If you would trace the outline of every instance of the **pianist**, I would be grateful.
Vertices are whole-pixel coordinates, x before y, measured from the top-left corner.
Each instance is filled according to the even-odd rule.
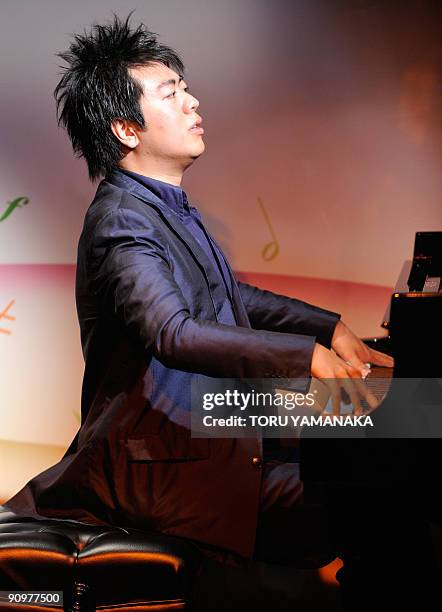
[[[181,185],[184,171],[205,151],[204,134],[198,99],[189,91],[182,62],[175,51],[158,43],[153,33],[116,18],[111,24],[94,26],[90,32],[76,37],[67,52],[60,54],[67,65],[55,92],[60,122],[67,130],[75,153],[86,160],[91,180],[104,177],[88,210],[78,248],[76,296],[85,366],[82,396],[82,425],[62,460],[29,482],[6,506],[29,516],[73,519],[96,524],[116,524],[150,528],[188,538],[209,549],[244,558],[258,558],[288,564],[306,554],[302,527],[291,519],[290,509],[303,501],[297,463],[280,457],[278,448],[271,448],[257,439],[191,439],[188,423],[191,382],[198,376],[248,378],[299,377],[314,376],[332,380],[330,387],[337,404],[341,385],[359,406],[361,397],[372,400],[360,383],[369,363],[391,366],[390,358],[365,346],[334,313],[236,281],[225,254],[207,230],[198,210],[191,205]]]

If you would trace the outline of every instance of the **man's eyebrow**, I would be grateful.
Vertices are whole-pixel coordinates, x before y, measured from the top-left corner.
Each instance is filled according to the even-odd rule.
[[[157,86],[157,90],[158,90],[165,86],[172,85],[176,85],[177,83],[176,79],[169,79],[165,81],[164,81]],[[183,78],[181,75],[178,81],[178,85],[183,79]]]

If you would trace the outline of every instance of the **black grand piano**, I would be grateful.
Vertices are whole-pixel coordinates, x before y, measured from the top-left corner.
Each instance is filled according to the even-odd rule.
[[[442,610],[442,275],[442,232],[417,232],[415,240],[413,260],[405,264],[394,292],[382,326],[388,329],[388,336],[367,340],[368,344],[395,357],[393,372],[372,371],[373,380],[384,384],[384,396],[379,406],[372,414],[373,426],[358,434],[345,437],[335,427],[303,430],[300,443],[301,477],[304,482],[306,503],[323,505],[337,541],[338,554],[345,560],[341,586],[352,585],[349,589],[343,589],[345,609],[357,612],[379,606],[385,601],[380,594],[383,588],[391,591],[387,601],[405,609]],[[441,594],[435,608],[432,603],[440,589]]]
[[[442,344],[441,340],[442,296],[442,232],[416,232],[413,259],[404,263],[393,293],[382,326],[389,330],[389,336],[378,339],[370,339],[366,342],[373,347],[393,355],[396,360],[393,377],[422,377],[426,378],[442,376]]]
[[[374,425],[356,439],[349,439],[338,430],[326,429],[304,431],[301,439],[302,473],[307,488],[311,485],[331,480],[371,478],[370,473],[361,474],[361,467],[352,460],[346,461],[347,447],[349,453],[355,453],[363,439],[365,446],[371,450],[371,446],[365,443],[378,439],[388,439],[388,447],[392,440],[407,438],[409,446],[412,439],[436,439],[440,449],[440,464],[442,469],[442,232],[417,232],[415,240],[413,260],[404,264],[382,324],[389,332],[388,336],[364,340],[367,344],[391,355],[396,359],[394,369],[373,368],[367,383],[379,397],[376,387],[380,386],[383,397],[379,407],[371,414]],[[435,407],[430,415],[424,408],[430,405]],[[412,407],[416,410],[413,416]]]

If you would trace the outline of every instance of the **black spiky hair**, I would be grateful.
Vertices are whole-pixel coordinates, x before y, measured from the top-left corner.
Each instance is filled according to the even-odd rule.
[[[131,13],[124,21],[114,14],[113,22],[105,25],[93,25],[90,32],[75,36],[68,50],[58,54],[67,64],[54,93],[56,102],[58,123],[68,132],[76,157],[85,157],[91,181],[110,172],[123,157],[122,145],[111,131],[111,123],[118,118],[136,122],[143,129],[146,125],[140,106],[140,97],[143,92],[140,83],[130,75],[129,69],[155,62],[162,63],[183,77],[184,67],[179,55],[172,49],[157,42],[157,35],[141,24],[133,30],[130,25]]]

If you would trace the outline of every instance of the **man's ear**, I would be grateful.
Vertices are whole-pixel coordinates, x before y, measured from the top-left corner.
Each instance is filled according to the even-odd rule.
[[[111,128],[113,133],[123,145],[131,149],[133,149],[139,144],[139,140],[136,129],[134,126],[133,122],[130,122],[124,119],[115,119],[111,124]]]

